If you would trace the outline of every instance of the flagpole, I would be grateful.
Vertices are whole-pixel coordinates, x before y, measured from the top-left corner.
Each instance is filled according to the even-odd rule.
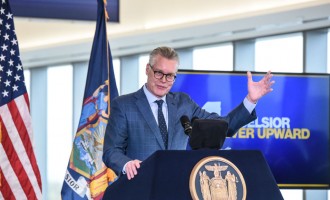
[[[107,42],[106,46],[107,56],[107,61],[108,75],[108,79],[107,83],[108,87],[108,105],[110,105],[111,94],[110,93],[110,65],[109,60],[110,62],[109,53],[109,45],[107,31],[107,20],[109,19],[108,14],[106,9],[107,1],[108,0],[103,0],[104,4],[104,16],[102,17],[105,17],[104,23],[105,23],[106,40]],[[110,115],[110,106],[108,106],[108,115]]]

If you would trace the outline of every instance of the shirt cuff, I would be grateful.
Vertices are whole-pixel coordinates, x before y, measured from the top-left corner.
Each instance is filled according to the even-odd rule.
[[[122,174],[126,174],[126,173],[125,169],[127,164],[129,164],[127,163],[131,161],[128,161],[124,166],[122,170]]]
[[[251,103],[245,96],[243,103],[245,107],[249,112],[251,114],[254,109],[255,109],[256,105],[257,104]]]

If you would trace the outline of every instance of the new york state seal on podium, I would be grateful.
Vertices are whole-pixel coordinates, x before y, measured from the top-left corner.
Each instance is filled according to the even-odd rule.
[[[193,200],[245,200],[247,191],[245,181],[243,176],[239,169],[231,162],[223,157],[215,156],[209,156],[199,161],[194,167],[191,173],[189,183],[190,192]]]

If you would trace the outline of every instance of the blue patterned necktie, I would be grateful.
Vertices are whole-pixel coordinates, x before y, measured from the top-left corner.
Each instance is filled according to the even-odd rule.
[[[168,147],[168,135],[167,128],[164,116],[162,110],[162,108],[163,100],[159,100],[155,101],[157,103],[158,107],[158,124],[160,131],[165,147],[166,150]]]

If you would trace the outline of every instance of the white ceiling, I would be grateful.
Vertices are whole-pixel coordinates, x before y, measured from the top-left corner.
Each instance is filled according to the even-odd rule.
[[[330,0],[208,0],[202,1],[196,0],[120,0],[120,24],[108,23],[108,33],[113,56],[126,55],[138,52],[145,52],[158,45],[168,45],[178,48],[187,46],[241,39],[252,37],[324,27],[330,27]],[[69,61],[88,59],[95,29],[95,21],[78,21],[22,18],[16,17],[15,26],[24,65],[30,67],[45,64],[52,64]]]

